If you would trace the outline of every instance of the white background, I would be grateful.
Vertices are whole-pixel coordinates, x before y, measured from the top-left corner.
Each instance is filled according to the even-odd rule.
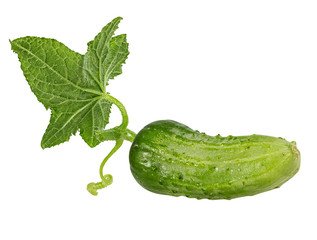
[[[139,1],[135,0],[113,1],[15,1],[2,1],[0,8],[1,36],[1,75],[0,102],[1,106],[0,213],[0,239],[8,240],[29,239],[35,240],[88,239],[247,239],[317,239],[316,226],[317,207],[316,200],[317,167],[316,152],[317,117],[316,113],[317,43],[317,1],[270,0],[264,1],[175,1]],[[295,140],[302,155],[301,168],[297,175],[279,189],[253,196],[230,200],[200,200],[160,195],[146,191],[136,183],[129,170],[128,154],[130,143],[126,143],[106,164],[105,172],[113,175],[114,183],[94,197],[85,190],[88,182],[99,181],[99,164],[113,146],[112,142],[105,142],[93,149],[89,148],[79,136],[73,136],[69,142],[43,151],[40,146],[41,138],[49,121],[50,114],[36,99],[23,76],[17,56],[11,51],[8,40],[28,35],[55,38],[77,52],[85,54],[86,44],[110,21],[119,15],[124,18],[117,33],[127,33],[131,53],[121,75],[111,81],[107,90],[126,106],[130,119],[129,128],[137,132],[148,123],[162,119],[173,119],[210,135],[247,135],[255,133],[283,137],[290,141]],[[110,127],[117,125],[121,120],[118,110],[113,110]]]

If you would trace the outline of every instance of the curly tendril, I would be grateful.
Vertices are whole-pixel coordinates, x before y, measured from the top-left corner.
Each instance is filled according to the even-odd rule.
[[[95,183],[93,182],[88,184],[87,187],[88,193],[89,191],[92,195],[97,196],[98,194],[97,190],[102,189],[106,187],[111,184],[112,184],[113,180],[113,179],[112,175],[108,174],[104,176],[104,180],[100,182]]]
[[[99,172],[101,180],[101,182],[93,183],[88,183],[87,188],[88,192],[95,196],[98,194],[97,190],[105,188],[113,182],[113,177],[109,174],[103,175],[103,169],[105,165],[108,160],[122,145],[125,140],[132,142],[136,135],[133,131],[127,129],[128,123],[128,116],[125,108],[120,101],[108,94],[104,94],[103,97],[118,107],[121,113],[122,117],[122,122],[120,125],[110,129],[101,131],[96,134],[100,142],[101,141],[115,140],[115,145],[106,157],[105,157],[100,166]]]

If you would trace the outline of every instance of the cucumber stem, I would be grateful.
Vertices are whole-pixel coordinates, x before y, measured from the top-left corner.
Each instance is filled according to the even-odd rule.
[[[112,140],[117,140],[123,138],[123,139],[128,141],[133,142],[134,139],[136,135],[132,130],[128,129],[128,128],[123,131],[117,126],[117,127],[112,128],[110,129],[99,131],[96,135],[98,139],[100,142]]]
[[[124,139],[128,141],[133,142],[134,139],[136,135],[136,133],[129,129],[126,129],[125,136],[124,134]]]

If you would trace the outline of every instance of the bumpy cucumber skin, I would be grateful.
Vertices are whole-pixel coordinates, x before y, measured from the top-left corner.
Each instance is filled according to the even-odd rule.
[[[300,165],[300,155],[295,142],[289,142],[284,139],[260,135],[241,136],[237,137],[230,136],[226,137],[217,136],[212,137],[194,130],[180,123],[169,120],[162,120],[151,123],[143,128],[136,136],[132,144],[129,155],[131,172],[138,183],[150,192],[175,196],[185,196],[200,199],[204,198],[211,199],[229,199],[253,195],[279,187],[291,178],[298,172]]]

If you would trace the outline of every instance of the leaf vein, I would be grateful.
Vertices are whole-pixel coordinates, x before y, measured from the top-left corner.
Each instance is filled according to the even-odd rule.
[[[58,72],[53,68],[45,62],[39,57],[27,49],[20,45],[15,43],[17,46],[26,52],[33,57],[40,61],[44,65],[48,68],[54,73],[62,79],[69,83],[75,87],[83,91],[93,93],[99,95],[101,95],[101,93],[93,90],[91,89],[86,89],[81,87],[74,83]]]
[[[90,102],[81,108],[79,109],[72,115],[71,116],[63,125],[62,127],[57,130],[59,131],[57,131],[48,138],[47,142],[48,142],[54,137],[61,131],[70,123],[72,119],[86,108],[92,103],[94,102],[92,101]],[[81,122],[83,118],[84,120],[84,116],[81,120]]]

